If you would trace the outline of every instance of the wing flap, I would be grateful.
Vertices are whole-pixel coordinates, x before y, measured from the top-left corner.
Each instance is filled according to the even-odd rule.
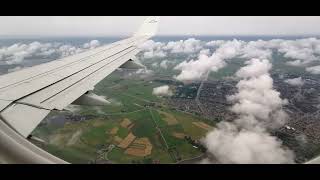
[[[33,130],[50,112],[50,110],[41,109],[36,107],[28,106],[30,105],[18,104],[13,104],[4,110],[1,114],[1,118],[15,130],[20,134],[25,137],[27,137]]]

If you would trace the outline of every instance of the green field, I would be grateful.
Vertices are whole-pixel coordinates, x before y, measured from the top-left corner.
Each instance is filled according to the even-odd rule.
[[[199,156],[202,152],[193,146],[182,137],[179,138],[173,135],[176,133],[191,137],[196,140],[198,140],[206,135],[207,131],[193,124],[193,122],[203,122],[214,126],[200,117],[184,113],[171,110],[166,104],[166,100],[162,98],[152,95],[153,88],[163,85],[159,82],[141,79],[123,79],[116,73],[114,73],[97,85],[94,93],[111,98],[111,104],[101,107],[90,107],[82,106],[76,114],[81,115],[92,115],[92,118],[82,121],[75,121],[67,122],[62,126],[53,126],[49,123],[40,125],[32,134],[46,141],[46,143],[41,145],[42,148],[55,155],[72,163],[84,163],[93,162],[100,158],[108,159],[113,163],[151,163],[154,159],[161,163],[175,163],[180,160],[188,159]],[[138,138],[147,138],[152,145],[152,149],[151,154],[143,157],[126,154],[124,149],[117,146],[117,139],[125,139],[131,133]],[[132,127],[122,127],[121,123],[125,118],[129,119],[131,123]],[[116,146],[107,153],[101,151],[109,148],[111,144]],[[168,124],[168,119],[174,120],[175,124]],[[114,134],[110,133],[115,129]]]

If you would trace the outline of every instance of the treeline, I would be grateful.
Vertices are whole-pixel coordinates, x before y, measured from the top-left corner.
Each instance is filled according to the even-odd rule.
[[[192,145],[198,148],[199,148],[200,151],[204,153],[207,151],[207,148],[203,145],[197,140],[193,140],[190,136],[185,136],[185,140]]]

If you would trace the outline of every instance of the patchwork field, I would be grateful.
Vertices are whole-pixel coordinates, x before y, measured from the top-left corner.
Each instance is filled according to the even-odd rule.
[[[125,153],[129,155],[143,157],[149,156],[150,155],[152,151],[152,147],[153,147],[148,138],[138,138],[140,139],[136,139],[126,150]]]
[[[72,163],[94,163],[98,161],[103,160],[113,163],[175,163],[180,160],[193,158],[202,154],[202,152],[189,143],[185,138],[187,136],[197,140],[205,136],[208,131],[211,127],[200,117],[172,110],[166,104],[164,99],[152,95],[152,89],[163,84],[145,80],[129,80],[119,78],[119,75],[112,75],[100,83],[95,90],[97,94],[112,98],[112,104],[101,107],[88,107],[84,106],[80,108],[75,112],[71,113],[69,120],[66,120],[63,125],[57,126],[52,126],[50,116],[32,133],[38,137],[45,140],[45,144],[39,145],[45,150]],[[80,116],[79,120],[75,120],[76,116]],[[68,115],[64,114],[61,118]]]
[[[211,129],[212,129],[212,127],[205,123],[201,122],[193,122],[194,125],[208,131]]]

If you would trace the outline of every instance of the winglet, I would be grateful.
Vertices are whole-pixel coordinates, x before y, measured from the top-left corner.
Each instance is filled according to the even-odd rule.
[[[135,36],[154,36],[156,33],[158,29],[158,25],[159,23],[160,17],[156,16],[151,16],[147,18],[142,25],[139,30],[135,34]]]

